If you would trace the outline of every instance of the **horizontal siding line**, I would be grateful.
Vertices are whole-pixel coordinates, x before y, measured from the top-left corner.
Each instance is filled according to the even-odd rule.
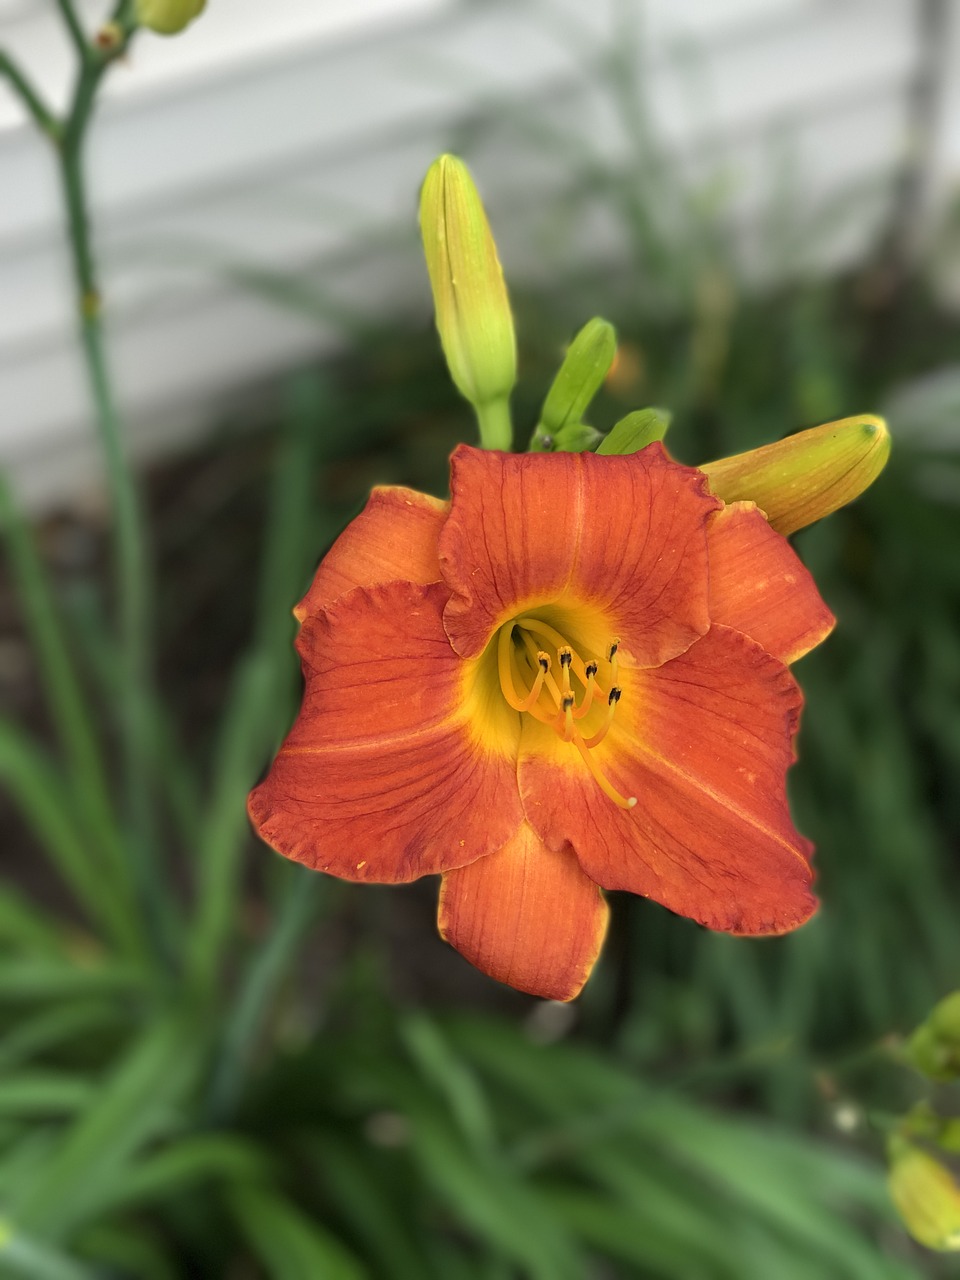
[[[171,189],[162,208],[197,209],[241,194],[246,190],[324,165],[330,168],[346,161],[356,162],[365,150],[374,155],[396,145],[415,145],[417,138],[427,138],[441,126],[436,115],[421,112],[385,129],[371,129],[357,138],[309,146],[248,167],[237,167],[204,183],[190,182]],[[842,115],[907,93],[916,69],[908,68],[886,83],[871,79],[867,87],[846,81],[835,93],[820,96],[807,106],[785,108],[747,123],[724,126],[690,140],[677,157],[679,161],[698,158],[700,154],[749,144],[764,136],[805,122],[816,123],[833,114]],[[578,73],[555,77],[505,101],[501,94],[492,95],[499,111],[523,112],[549,106],[555,100],[568,106],[572,92],[583,98],[602,91],[587,77]],[[117,235],[115,225],[156,219],[159,205],[147,195],[114,204],[108,209],[94,209],[95,233],[100,244]],[[28,232],[0,237],[0,256],[17,256],[51,243],[60,243],[61,224],[52,218],[46,225],[36,225]],[[488,98],[442,123],[443,131],[451,133],[465,128],[483,130],[491,117],[491,102]],[[623,148],[598,158],[608,161],[630,157]],[[411,192],[411,208],[415,207],[415,192]]]
[[[220,265],[250,271],[251,279],[258,274],[275,279],[278,283],[307,281],[307,289],[322,303],[324,293],[333,293],[347,283],[338,279],[382,256],[385,267],[397,264],[398,256],[411,251],[420,263],[416,227],[403,228],[392,222],[346,247],[299,259],[295,268],[224,259]],[[289,305],[235,279],[218,278],[215,271],[204,271],[186,288],[170,289],[111,306],[109,293],[106,297],[108,328],[120,328],[135,333],[180,316],[193,316],[226,298],[239,294],[260,300],[266,312],[273,308],[298,313],[319,325],[339,322],[328,316],[311,316],[308,307]],[[0,346],[0,376],[8,369],[42,362],[76,342],[72,318],[68,314],[61,325],[52,326],[44,333]],[[864,195],[896,180],[899,166],[892,164],[867,169],[850,183],[831,192],[830,199]],[[518,265],[508,264],[515,286],[536,284],[537,270],[523,274]],[[527,205],[525,197],[503,202],[500,210],[508,223],[512,209],[521,210]],[[348,313],[351,300],[333,297],[328,305],[330,309],[340,304]],[[747,227],[763,216],[763,209],[739,220]],[[553,193],[559,203],[571,188],[567,182]],[[363,325],[365,307],[355,311],[357,323]],[[425,306],[428,302],[425,273],[423,287]],[[510,238],[503,234],[499,238],[505,245]],[[321,276],[326,276],[332,282],[326,286]],[[377,302],[369,302],[365,308],[375,307]]]

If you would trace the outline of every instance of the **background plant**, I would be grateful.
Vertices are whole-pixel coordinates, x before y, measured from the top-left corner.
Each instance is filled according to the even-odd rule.
[[[801,827],[818,841],[825,908],[816,924],[785,940],[753,943],[710,935],[649,905],[616,899],[613,944],[572,1015],[500,992],[426,935],[429,889],[354,894],[250,847],[242,799],[290,720],[297,690],[289,611],[319,556],[375,477],[442,490],[445,452],[469,428],[428,334],[366,333],[363,349],[326,373],[292,379],[272,429],[153,476],[151,522],[124,458],[105,351],[84,191],[83,142],[99,82],[137,30],[133,7],[118,5],[106,41],[83,31],[68,0],[60,2],[79,62],[76,94],[64,120],[54,118],[8,58],[0,66],[54,146],[76,266],[79,319],[114,508],[114,575],[57,591],[32,530],[1,491],[0,526],[46,712],[32,724],[0,719],[0,774],[21,818],[20,861],[0,895],[0,1258],[9,1274],[32,1277],[321,1276],[472,1277],[904,1277],[935,1273],[895,1226],[882,1181],[882,1116],[912,1101],[878,1041],[914,1025],[958,978],[955,778],[960,746],[953,710],[960,681],[955,455],[901,449],[882,484],[860,504],[801,536],[799,546],[841,622],[837,636],[800,669],[810,704],[793,791]],[[665,248],[646,214],[639,162],[625,179],[583,160],[582,200],[606,201],[627,227],[633,258],[616,276],[653,281],[671,306],[643,307],[601,271],[518,296],[522,380],[515,408],[519,434],[532,429],[564,343],[594,310],[610,316],[621,334],[623,368],[595,406],[598,428],[644,401],[674,408],[671,446],[689,461],[736,451],[813,420],[881,406],[896,382],[956,348],[956,328],[911,284],[882,311],[859,304],[851,281],[790,283],[765,294],[742,291],[731,246],[691,213],[685,238]],[[855,1149],[836,1122],[866,1134]]]

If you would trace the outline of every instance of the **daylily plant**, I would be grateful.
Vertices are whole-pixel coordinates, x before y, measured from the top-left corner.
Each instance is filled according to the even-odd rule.
[[[697,469],[676,464],[657,441],[636,452],[507,452],[459,446],[452,456],[449,503],[403,487],[378,488],[325,558],[296,612],[305,689],[300,715],[248,807],[258,833],[280,853],[347,880],[395,883],[440,874],[440,934],[482,971],[521,990],[564,1001],[578,995],[600,952],[609,915],[602,890],[628,890],[714,929],[754,935],[783,933],[805,922],[815,909],[809,843],[792,826],[784,789],[803,698],[787,666],[825,638],[835,620],[777,525],[803,511],[802,524],[856,495],[883,463],[888,437],[879,419],[859,419],[829,426],[766,450]],[[498,261],[488,233],[457,237],[441,216],[430,264],[443,342],[460,387],[476,406],[484,440],[485,406],[501,443],[508,386],[491,351],[513,360]],[[458,280],[479,296],[470,263],[494,279],[471,344],[470,311],[452,285]],[[424,197],[468,220],[483,215],[479,200],[453,203],[427,181]],[[565,365],[579,413],[590,397]],[[759,477],[764,511],[751,500],[750,476]],[[451,266],[458,244],[482,246]],[[597,342],[583,344],[595,365]]]

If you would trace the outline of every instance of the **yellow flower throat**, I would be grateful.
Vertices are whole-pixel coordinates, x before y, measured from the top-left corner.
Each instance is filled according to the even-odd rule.
[[[575,747],[601,790],[620,807],[630,809],[637,803],[636,798],[622,796],[601,772],[592,752],[605,738],[613,722],[622,691],[617,682],[619,640],[611,640],[605,657],[610,666],[610,686],[605,690],[597,681],[599,662],[595,658],[585,662],[560,632],[537,617],[521,616],[500,628],[497,640],[497,666],[502,697],[511,708],[551,727],[561,739]],[[605,698],[606,710],[596,730],[585,737],[581,730],[582,721]],[[554,673],[555,660],[544,644],[554,651],[559,669],[559,683]],[[574,678],[581,688],[579,698],[573,687]]]

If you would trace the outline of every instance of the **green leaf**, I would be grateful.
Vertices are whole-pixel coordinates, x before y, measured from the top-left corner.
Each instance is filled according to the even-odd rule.
[[[9,887],[1,887],[0,892],[0,943],[10,944],[35,954],[39,952],[54,955],[62,955],[64,939],[61,931],[62,927],[54,917],[49,917],[15,890]]]
[[[252,1143],[230,1134],[201,1133],[185,1137],[134,1165],[128,1171],[110,1199],[110,1210],[156,1203],[199,1183],[240,1183],[263,1179],[269,1172],[268,1156]]]
[[[53,864],[73,891],[92,921],[98,924],[130,952],[136,954],[140,947],[134,920],[119,887],[100,861],[99,852],[81,833],[82,829],[66,780],[40,748],[12,723],[0,719],[0,782],[6,785],[18,807]]]
[[[46,1244],[31,1239],[14,1229],[7,1221],[0,1219],[0,1266],[2,1275],[10,1280],[103,1280],[97,1273]]]
[[[52,1159],[21,1190],[9,1207],[17,1225],[52,1239],[62,1238],[98,1214],[128,1174],[132,1158],[146,1142],[159,1136],[175,1120],[175,1109],[196,1074],[204,1046],[201,1027],[182,1015],[172,1014],[161,1019],[135,1043],[98,1090],[92,1104],[69,1130]]]
[[[0,1081],[0,1115],[21,1116],[31,1115],[50,1116],[57,1114],[72,1115],[89,1105],[96,1092],[90,1080],[73,1074],[35,1068],[26,1074],[7,1074]]]
[[[105,1028],[114,1026],[125,1017],[125,1011],[117,1006],[116,1002],[94,1001],[71,1002],[66,1004],[43,1009],[19,1021],[0,1041],[0,1069],[7,1070],[18,1063],[54,1048],[77,1037],[102,1032]]]
[[[363,1280],[367,1273],[355,1256],[331,1233],[278,1193],[263,1186],[248,1185],[231,1189],[226,1198],[238,1227],[247,1238],[272,1280]]]
[[[144,971],[132,965],[97,962],[87,964],[58,962],[44,958],[18,957],[0,961],[0,1000],[31,1002],[35,1000],[107,995],[119,995],[145,989],[148,979]]]
[[[624,455],[637,452],[651,444],[663,439],[670,425],[671,415],[664,410],[650,408],[632,412],[619,420],[597,448],[596,453],[606,455]]]

